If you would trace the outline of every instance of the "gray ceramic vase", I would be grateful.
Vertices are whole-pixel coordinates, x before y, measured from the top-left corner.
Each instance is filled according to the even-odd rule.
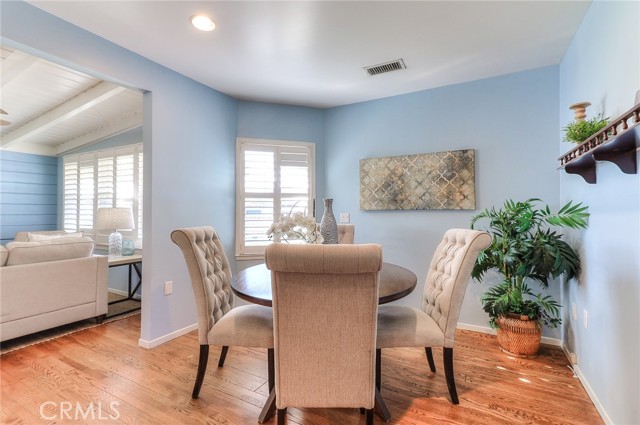
[[[338,235],[337,224],[332,208],[333,199],[329,198],[324,200],[324,212],[320,223],[321,233],[324,239],[323,244],[338,244]]]

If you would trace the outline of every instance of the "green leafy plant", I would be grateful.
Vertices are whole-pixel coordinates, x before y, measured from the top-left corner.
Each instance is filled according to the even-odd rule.
[[[609,119],[600,114],[590,120],[574,121],[566,125],[564,129],[565,131],[565,135],[563,141],[574,143],[581,143],[602,129],[609,123]]]
[[[567,279],[577,276],[580,271],[580,259],[578,254],[562,239],[562,235],[553,230],[553,227],[576,228],[587,228],[588,207],[569,202],[554,214],[548,206],[537,208],[536,206],[540,199],[532,198],[522,202],[506,201],[502,208],[487,209],[472,218],[471,229],[480,221],[487,221],[487,230],[492,236],[492,244],[480,253],[471,274],[476,279],[481,280],[487,271],[495,269],[503,275],[501,283],[490,288],[481,297],[484,311],[489,314],[491,327],[497,327],[496,318],[511,313],[528,317],[533,320],[538,320],[550,327],[556,327],[561,323],[560,312],[560,304],[550,296],[535,291],[529,286],[528,281],[537,281],[541,288],[548,288],[549,280],[565,274]]]

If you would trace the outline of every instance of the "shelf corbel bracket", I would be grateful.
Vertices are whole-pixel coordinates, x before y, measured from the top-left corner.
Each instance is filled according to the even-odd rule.
[[[596,162],[594,156],[590,153],[588,153],[583,155],[577,160],[567,163],[564,168],[566,173],[571,174],[576,174],[581,176],[586,182],[590,184],[594,184],[597,182],[596,173]]]
[[[599,161],[608,161],[617,165],[621,171],[627,174],[637,174],[637,156],[636,151],[640,143],[640,127],[636,125],[617,136],[615,140],[596,149],[593,153],[594,158]]]

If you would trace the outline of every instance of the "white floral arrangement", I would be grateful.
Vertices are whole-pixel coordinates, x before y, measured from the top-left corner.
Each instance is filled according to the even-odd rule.
[[[287,242],[290,240],[302,240],[307,243],[320,244],[324,241],[319,228],[314,217],[299,211],[292,213],[281,215],[280,220],[271,224],[270,228],[265,232],[270,239],[275,236],[280,236],[283,241]]]

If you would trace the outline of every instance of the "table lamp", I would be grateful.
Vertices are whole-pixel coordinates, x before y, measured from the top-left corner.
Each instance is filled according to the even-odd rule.
[[[96,225],[97,229],[114,230],[109,236],[109,256],[122,256],[122,236],[117,230],[132,230],[134,227],[133,213],[131,208],[100,208],[97,210]]]

